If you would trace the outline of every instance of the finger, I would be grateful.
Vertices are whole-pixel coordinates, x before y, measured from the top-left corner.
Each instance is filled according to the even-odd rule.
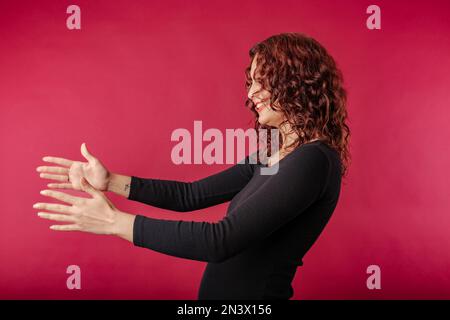
[[[67,224],[63,225],[54,225],[50,226],[50,229],[60,231],[81,231],[81,227],[75,224]]]
[[[61,201],[72,204],[75,204],[80,202],[81,198],[79,197],[72,196],[68,194],[62,192],[51,190],[43,190],[39,193],[45,196],[48,196]]]
[[[43,173],[40,173],[40,177],[42,178],[54,180],[60,181],[64,181],[67,182],[68,180],[68,175],[59,175]]]
[[[50,203],[35,203],[32,208],[45,210],[49,211],[58,212],[68,214],[72,214],[71,207],[66,205]]]
[[[55,173],[64,174],[68,174],[69,170],[69,168],[60,167],[52,166],[40,166],[35,169],[39,172]]]
[[[42,158],[43,161],[57,164],[65,166],[70,167],[74,161],[63,158],[48,156],[46,156]]]
[[[94,161],[95,160],[96,160],[94,156],[89,152],[85,143],[82,143],[81,148],[81,152],[84,157],[90,162]]]
[[[92,196],[96,196],[100,194],[100,192],[89,184],[89,183],[83,176],[80,180],[80,182],[82,190],[92,195]]]
[[[63,189],[74,189],[71,183],[50,183],[46,185],[50,188]]]
[[[69,222],[73,222],[73,224],[76,220],[75,217],[63,214],[53,214],[45,212],[38,212],[38,216],[45,219],[56,221]]]

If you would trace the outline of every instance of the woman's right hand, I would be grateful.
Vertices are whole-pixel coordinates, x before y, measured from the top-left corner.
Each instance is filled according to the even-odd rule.
[[[107,191],[111,174],[101,162],[88,151],[84,142],[81,146],[81,152],[87,161],[87,162],[74,161],[62,158],[47,156],[42,159],[47,162],[59,165],[60,166],[41,166],[36,169],[40,173],[40,177],[57,181],[60,183],[49,183],[48,188],[58,188],[67,189],[82,190],[80,183],[81,177],[84,177],[92,186],[98,190],[103,191]]]

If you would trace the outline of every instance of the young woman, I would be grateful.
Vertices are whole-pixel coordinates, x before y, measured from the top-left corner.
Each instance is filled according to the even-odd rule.
[[[81,151],[87,162],[80,162],[54,157],[44,157],[44,161],[59,165],[37,167],[41,177],[58,181],[48,184],[49,188],[67,188],[87,191],[92,197],[82,198],[52,190],[45,190],[40,193],[68,204],[38,203],[33,207],[51,212],[38,212],[39,217],[64,223],[51,226],[54,231],[79,231],[119,236],[138,246],[173,256],[208,262],[199,288],[198,299],[290,299],[294,293],[291,284],[298,266],[302,266],[302,259],[322,232],[337,205],[341,186],[341,178],[345,176],[349,162],[348,143],[350,131],[346,123],[346,92],[342,85],[342,76],[333,59],[317,41],[303,34],[285,33],[272,36],[256,45],[249,51],[251,63],[246,70],[246,82],[248,97],[246,104],[255,115],[255,128],[278,129],[281,148],[265,163],[249,161],[249,155],[243,161],[221,172],[193,182],[187,182],[142,178],[111,173],[82,144]],[[156,207],[180,211],[192,211],[230,201],[226,216],[216,223],[156,219],[119,211],[105,195],[103,191],[111,191],[135,201],[139,201]],[[279,165],[276,175],[262,175],[260,169]]]

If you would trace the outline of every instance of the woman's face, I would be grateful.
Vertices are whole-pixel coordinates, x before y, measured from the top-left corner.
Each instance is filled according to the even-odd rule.
[[[256,106],[255,109],[258,113],[258,122],[261,124],[268,125],[274,127],[279,127],[284,118],[282,111],[277,111],[268,107],[270,104],[270,92],[262,88],[261,83],[256,81],[254,75],[256,67],[256,61],[257,55],[255,55],[251,67],[250,74],[252,81],[248,94],[248,98],[251,99]]]

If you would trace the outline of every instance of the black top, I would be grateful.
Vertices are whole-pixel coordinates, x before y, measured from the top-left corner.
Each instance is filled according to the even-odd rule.
[[[134,224],[133,244],[137,246],[178,257],[208,262],[200,286],[198,299],[290,299],[294,293],[291,284],[297,268],[303,264],[302,258],[319,236],[336,207],[340,191],[341,180],[340,161],[338,153],[324,142],[317,140],[300,146],[278,161],[278,171],[274,174],[262,174],[262,171],[277,167],[251,163],[249,156],[239,163],[218,173],[193,182],[140,178],[132,176],[129,199],[142,202],[156,207],[178,211],[193,211],[226,202],[231,200],[225,217],[217,223],[155,219],[137,215]]]

